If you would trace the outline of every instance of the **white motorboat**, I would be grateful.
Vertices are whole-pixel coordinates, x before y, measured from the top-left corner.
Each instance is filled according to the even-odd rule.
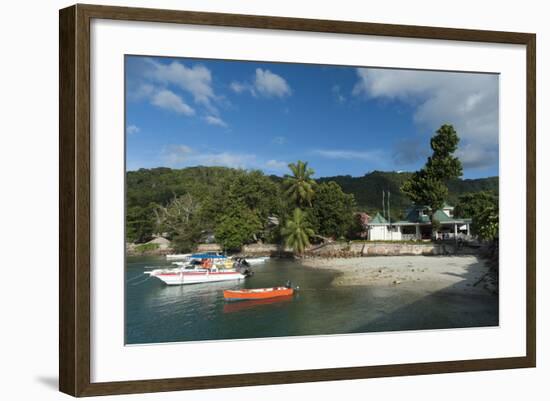
[[[269,257],[253,257],[251,258],[244,258],[245,261],[250,265],[256,265],[264,263],[271,258]]]
[[[183,260],[188,259],[190,258],[192,254],[167,254],[166,257],[167,260]]]
[[[236,280],[241,280],[252,275],[252,273],[249,269],[241,268],[239,264],[227,259],[203,259],[201,263],[195,260],[189,263],[181,262],[175,262],[179,267],[173,268],[154,269],[143,273],[152,277],[156,277],[168,285],[180,285],[213,282]]]
[[[243,280],[250,275],[250,271],[240,271],[236,269],[219,269],[215,267],[209,269],[200,267],[201,268],[184,269],[186,268],[166,269],[156,269],[145,273],[152,277],[156,277],[168,285],[181,285],[201,283],[238,280]]]

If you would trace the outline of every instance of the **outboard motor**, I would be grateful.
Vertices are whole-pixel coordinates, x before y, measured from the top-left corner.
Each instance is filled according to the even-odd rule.
[[[244,275],[246,276],[244,277],[249,277],[253,275],[254,273],[250,268],[246,268],[242,263],[236,262],[236,267],[235,267],[238,272]]]

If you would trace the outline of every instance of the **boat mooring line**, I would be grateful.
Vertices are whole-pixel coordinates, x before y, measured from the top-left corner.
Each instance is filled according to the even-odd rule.
[[[130,285],[135,286],[137,286],[144,283],[152,277],[150,276],[149,276],[144,279],[135,283],[131,283]],[[128,280],[127,283],[130,283],[131,280]]]
[[[138,279],[144,278],[140,275],[137,275],[133,277],[127,280],[126,279],[126,283],[129,283]]]

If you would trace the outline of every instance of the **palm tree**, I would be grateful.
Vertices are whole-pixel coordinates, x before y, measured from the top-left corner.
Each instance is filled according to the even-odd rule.
[[[285,244],[298,254],[301,255],[310,244],[309,237],[313,236],[314,232],[305,218],[306,216],[300,208],[296,208],[293,213],[292,219],[288,220],[282,231],[282,233],[285,238]]]
[[[299,160],[297,163],[290,163],[288,166],[293,175],[285,175],[284,184],[286,188],[286,195],[290,197],[293,202],[299,207],[306,205],[311,206],[311,202],[314,195],[314,187],[316,183],[311,177],[314,173],[314,169],[308,168],[308,162],[303,162]]]

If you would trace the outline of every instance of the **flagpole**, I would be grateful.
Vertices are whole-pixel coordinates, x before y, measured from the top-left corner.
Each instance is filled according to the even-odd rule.
[[[385,192],[383,189],[382,194],[382,199],[383,213],[383,217],[386,218],[385,205]]]
[[[390,191],[388,190],[387,198],[388,206],[387,208],[388,212],[388,220],[390,231],[390,240],[393,240],[393,231],[391,225],[391,218],[390,199]]]

